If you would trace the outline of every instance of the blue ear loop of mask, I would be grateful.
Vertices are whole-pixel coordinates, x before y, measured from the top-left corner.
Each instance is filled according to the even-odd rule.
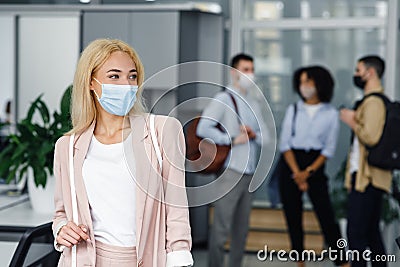
[[[136,101],[136,94],[138,90],[138,85],[130,85],[104,84],[100,83],[97,79],[93,77],[93,79],[101,85],[102,89],[102,93],[101,97],[98,96],[95,90],[93,90],[100,104],[108,113],[119,116],[125,116],[132,108]]]

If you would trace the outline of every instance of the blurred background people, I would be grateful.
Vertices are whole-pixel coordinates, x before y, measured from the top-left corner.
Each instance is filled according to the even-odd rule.
[[[223,196],[214,203],[214,218],[209,241],[209,266],[216,267],[223,267],[224,245],[230,233],[230,243],[229,266],[234,267],[241,266],[246,241],[253,194],[249,192],[249,185],[258,163],[258,147],[268,138],[265,124],[262,119],[257,101],[253,98],[251,90],[255,89],[254,82],[254,65],[252,56],[244,54],[238,54],[231,59],[231,72],[232,84],[224,91],[218,93],[203,112],[197,128],[197,135],[206,138],[210,138],[218,145],[232,145],[230,156],[226,159],[225,168],[219,175],[220,182],[217,189]],[[222,132],[215,127],[220,123],[228,132]]]
[[[349,248],[352,250],[357,250],[361,253],[368,248],[372,253],[370,258],[374,259],[376,255],[385,255],[385,248],[382,239],[379,225],[382,209],[382,199],[384,193],[390,191],[392,179],[392,175],[391,171],[382,169],[369,165],[367,160],[368,150],[366,146],[373,146],[378,143],[381,137],[385,123],[386,113],[385,102],[378,96],[370,96],[366,98],[369,94],[376,93],[383,94],[384,90],[382,86],[381,81],[385,68],[385,61],[376,55],[370,55],[361,58],[358,60],[353,79],[355,86],[363,91],[365,100],[356,102],[354,110],[346,109],[341,109],[341,120],[349,126],[353,132],[352,142],[348,158],[345,181],[345,185],[349,192],[348,201],[347,230],[347,234],[349,241]],[[359,261],[353,261],[352,266],[357,267],[366,266],[366,261],[361,256]],[[386,262],[382,261],[371,261],[372,266],[387,266]]]
[[[293,73],[293,88],[299,95],[301,100],[288,107],[282,125],[279,148],[282,156],[280,175],[280,188],[281,198],[289,232],[292,249],[298,251],[300,256],[304,249],[304,234],[302,224],[303,199],[303,192],[307,192],[321,226],[326,243],[333,249],[337,249],[337,241],[341,236],[329,196],[328,185],[328,178],[325,172],[325,162],[335,154],[339,125],[338,111],[333,106],[329,104],[332,98],[334,89],[334,81],[329,71],[321,66],[301,67]],[[334,264],[338,265],[348,265],[347,263],[338,259]],[[297,266],[305,266],[304,262],[300,258]]]

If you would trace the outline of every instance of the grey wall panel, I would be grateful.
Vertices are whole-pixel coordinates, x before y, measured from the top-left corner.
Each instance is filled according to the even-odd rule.
[[[209,61],[223,64],[223,18],[217,15],[202,13],[200,13],[199,22],[199,47],[198,56],[199,60]],[[210,81],[217,82],[222,85],[226,86],[223,75],[229,73],[228,69],[222,66],[218,67],[215,64],[215,68],[201,68],[199,75],[202,77],[209,77]],[[216,88],[204,85],[200,85],[198,89],[197,96],[208,97],[213,97],[216,93]],[[201,110],[205,107],[200,104],[197,107]]]
[[[181,12],[180,17],[181,22],[180,27],[180,32],[181,36],[180,41],[179,60],[181,63],[184,62],[194,61],[198,60],[199,50],[199,27],[198,23],[200,14],[197,12]],[[194,111],[198,114],[198,110],[194,107],[196,102],[191,101],[184,104],[187,101],[196,97],[197,88],[199,87],[199,83],[188,83],[179,87],[177,90],[178,103],[180,104],[180,109],[183,113],[187,113],[187,111]],[[197,75],[197,71],[192,71],[187,68],[181,68],[179,72],[179,78],[181,82],[185,82],[194,80],[198,80]]]
[[[200,14],[197,12],[186,11],[188,12],[181,12],[180,15],[181,24],[179,25],[180,31],[180,47],[179,54],[180,62],[185,62],[189,61],[198,60],[199,42],[199,26]]]
[[[12,15],[0,15],[0,35],[2,39],[0,43],[0,57],[2,61],[2,64],[0,64],[0,79],[1,83],[0,88],[0,119],[4,121],[6,116],[5,111],[6,104],[8,100],[12,100],[14,98],[15,90],[15,24],[15,17]]]
[[[93,40],[99,38],[118,38],[132,45],[139,55],[145,67],[145,75],[146,79],[158,72],[177,63],[178,59],[179,17],[178,12],[113,12],[86,12],[83,16],[83,24],[82,31],[83,47]],[[177,74],[165,76],[161,75],[147,84],[149,89],[163,89],[174,87],[177,81]]]
[[[219,15],[210,14],[206,13],[199,13],[199,43],[199,60],[205,60],[218,62],[223,64],[223,36],[224,24],[223,17]]]
[[[180,88],[178,94],[178,102],[181,103],[187,100],[199,97],[213,97],[219,91],[223,85],[223,68],[217,64],[223,64],[223,20],[221,16],[196,12],[186,12],[181,12],[181,22],[180,26],[182,38],[180,40],[180,62],[194,61],[205,61],[216,62],[215,66],[208,66],[201,62],[198,63],[198,67],[189,74],[195,76],[192,80],[201,81],[205,82],[188,84]],[[195,100],[186,105],[181,105],[180,109],[190,112],[200,113],[204,108],[207,102]],[[186,69],[181,70],[180,81],[187,81],[189,76]],[[206,84],[207,82],[218,85]]]
[[[79,15],[64,16],[35,14],[31,16],[27,15],[22,15],[19,22],[18,41],[18,114],[19,118],[25,117],[27,111],[32,101],[42,93],[44,94],[43,98],[48,105],[51,112],[56,109],[59,109],[59,103],[62,95],[67,87],[73,82],[73,78],[79,54],[79,26],[80,20]]]
[[[128,31],[130,43],[138,53],[145,67],[145,77],[147,79],[156,73],[162,70],[178,63],[179,53],[179,12],[132,12],[130,18],[130,26]],[[158,78],[152,80],[148,87],[150,89],[168,89],[174,87],[177,82],[177,74],[175,73],[167,76],[162,75]]]
[[[130,12],[83,12],[82,31],[82,44],[84,49],[91,41],[100,38],[113,38],[120,39],[126,42],[129,42],[129,16]]]

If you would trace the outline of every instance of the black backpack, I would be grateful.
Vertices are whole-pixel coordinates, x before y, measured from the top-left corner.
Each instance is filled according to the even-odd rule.
[[[390,101],[384,94],[380,93],[371,93],[363,98],[361,102],[363,101],[368,97],[372,96],[376,96],[382,99],[385,105],[386,109],[386,119],[381,137],[379,141],[376,145],[371,147],[367,146],[368,151],[369,149],[368,159],[368,163],[373,166],[383,169],[388,170],[400,169],[400,103]]]

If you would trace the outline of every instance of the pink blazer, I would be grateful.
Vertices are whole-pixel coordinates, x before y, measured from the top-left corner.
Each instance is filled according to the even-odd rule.
[[[184,165],[185,157],[185,148],[184,137],[181,125],[176,119],[164,116],[155,116],[155,123],[156,133],[163,160],[162,174],[160,174],[159,163],[150,137],[149,114],[130,116],[132,132],[132,145],[136,168],[135,180],[137,185],[136,194],[136,230],[137,242],[136,246],[137,252],[138,266],[153,267],[166,267],[167,254],[177,251],[186,254],[191,250],[191,231],[189,223],[189,214],[187,206]],[[80,223],[88,226],[91,242],[81,242],[77,246],[77,266],[95,266],[96,255],[93,228],[89,207],[88,199],[82,175],[82,168],[93,134],[95,124],[93,123],[85,132],[75,135],[74,152],[74,161],[75,181],[79,218]],[[56,178],[55,201],[55,212],[53,222],[53,231],[55,232],[68,221],[72,221],[72,208],[70,190],[68,152],[69,136],[63,136],[57,141],[55,149],[54,172]],[[59,262],[59,266],[71,266],[71,249],[64,249]],[[119,196],[110,196],[110,198]]]

